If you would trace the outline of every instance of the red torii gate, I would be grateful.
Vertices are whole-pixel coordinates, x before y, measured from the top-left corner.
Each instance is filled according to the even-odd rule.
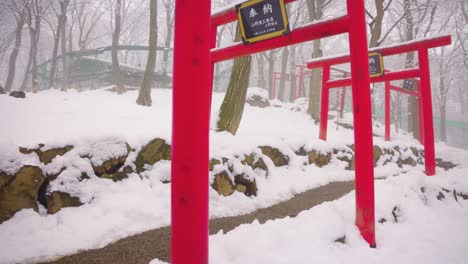
[[[425,151],[425,171],[428,176],[435,174],[435,157],[434,140],[433,119],[431,95],[430,76],[428,53],[428,49],[452,44],[450,35],[435,38],[412,41],[398,45],[386,47],[381,47],[369,49],[369,52],[378,52],[383,56],[389,56],[416,51],[418,52],[419,66],[418,68],[407,69],[394,72],[386,72],[383,76],[370,77],[371,83],[380,82],[388,82],[396,80],[401,80],[413,78],[419,78],[418,87],[420,87],[420,92],[412,95],[419,95],[423,122],[419,123],[423,125],[424,139],[423,143]],[[322,78],[322,91],[321,104],[320,131],[319,136],[321,140],[326,140],[327,132],[327,117],[329,101],[329,89],[351,85],[351,79],[346,78],[335,80],[330,80],[330,66],[350,62],[350,55],[342,55],[332,57],[315,59],[308,62],[307,65],[309,69],[322,67],[323,71]],[[394,89],[395,90],[408,93],[402,89]],[[386,116],[386,123],[390,118]],[[390,89],[386,89],[386,94],[388,93]],[[389,125],[387,125],[385,130],[389,129]],[[389,95],[387,97],[389,101]]]
[[[356,223],[364,239],[375,248],[374,176],[372,151],[373,147],[370,90],[368,59],[362,55],[368,53],[364,7],[364,0],[347,0],[347,15],[333,19],[310,24],[293,30],[287,35],[247,45],[241,43],[223,48],[216,48],[216,27],[237,20],[236,11],[234,6],[210,16],[210,0],[192,1],[176,0],[175,8],[173,105],[171,187],[171,264],[192,263],[208,263],[208,204],[209,124],[214,63],[272,49],[339,34],[349,33],[351,61],[351,77],[354,111],[356,174]],[[295,0],[283,0],[287,3]]]

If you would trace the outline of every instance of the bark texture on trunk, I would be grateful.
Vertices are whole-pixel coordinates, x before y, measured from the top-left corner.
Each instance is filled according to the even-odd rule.
[[[296,50],[295,46],[290,46],[290,92],[289,101],[292,102],[296,99],[297,82],[296,75]]]
[[[50,89],[53,87],[56,77],[57,61],[58,53],[58,49],[60,37],[60,30],[62,26],[62,20],[61,16],[56,17],[58,21],[57,25],[57,29],[54,36],[54,43],[52,57],[50,74],[49,75],[48,89]]]
[[[67,50],[67,41],[66,30],[67,18],[66,13],[62,10],[61,18],[62,22],[61,29],[60,28],[61,42],[61,56],[62,72],[62,76],[61,91],[67,91],[68,89],[68,73],[67,56],[66,58]]]
[[[118,94],[122,94],[126,91],[122,74],[120,68],[119,63],[117,45],[118,47],[119,42],[121,26],[121,6],[122,0],[116,0],[115,13],[115,26],[112,38],[112,48],[111,52],[112,60],[112,67],[113,77],[115,84],[115,89]]]
[[[286,71],[287,69],[287,64],[289,55],[289,51],[287,47],[285,47],[284,49],[283,47],[283,52],[281,58],[281,70],[280,75],[279,94],[279,98],[282,102],[286,102],[287,101],[286,94],[287,96],[286,90],[286,86],[285,84],[287,79],[287,75]]]
[[[234,64],[233,69],[226,94],[222,103],[220,110],[219,118],[217,122],[217,131],[227,131],[234,135],[235,135],[239,127],[243,113],[249,81],[251,65],[251,55],[234,59]],[[235,41],[240,41],[240,33],[239,26],[237,24]]]
[[[140,88],[139,95],[136,102],[140,105],[147,106],[152,106],[151,92],[151,88],[153,80],[154,73],[156,61],[157,47],[157,0],[150,0],[150,30],[149,45],[148,58],[147,62],[143,81]]]
[[[15,31],[15,42],[14,47],[10,55],[8,66],[8,73],[6,82],[4,88],[5,92],[10,92],[12,89],[12,87],[14,80],[16,69],[16,62],[19,51],[21,47],[22,37],[22,32],[25,22],[24,15],[21,15],[17,21],[17,25]]]

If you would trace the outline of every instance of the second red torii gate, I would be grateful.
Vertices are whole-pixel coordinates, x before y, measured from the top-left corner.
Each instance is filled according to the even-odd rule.
[[[383,82],[388,82],[396,80],[401,80],[413,78],[419,78],[418,86],[419,88],[420,103],[422,110],[422,122],[424,134],[424,138],[423,143],[425,151],[425,171],[428,176],[435,174],[435,158],[434,135],[433,122],[432,103],[428,49],[452,44],[451,43],[451,37],[448,35],[427,39],[412,41],[398,45],[369,49],[369,52],[378,52],[383,56],[389,56],[416,51],[418,53],[419,67],[415,68],[392,72],[386,72],[383,76],[370,77],[370,83]],[[330,80],[330,67],[333,65],[347,63],[351,60],[349,55],[341,55],[325,58],[320,58],[309,61],[307,65],[309,69],[322,67],[322,91],[321,104],[320,131],[319,136],[322,140],[326,140],[327,130],[327,122],[329,93],[329,89],[351,85],[351,78],[346,78],[335,80]]]

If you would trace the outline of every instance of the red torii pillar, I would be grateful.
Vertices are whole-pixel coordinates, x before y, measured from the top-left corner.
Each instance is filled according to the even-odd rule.
[[[191,1],[177,0],[175,6],[174,59],[173,80],[173,107],[171,181],[171,264],[184,264],[191,263],[208,264],[208,210],[209,172],[208,168],[209,160],[209,128],[211,88],[209,73],[211,69],[210,58],[210,20],[211,0]]]

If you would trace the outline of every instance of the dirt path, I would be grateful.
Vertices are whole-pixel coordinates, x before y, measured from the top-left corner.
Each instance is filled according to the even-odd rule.
[[[140,234],[125,238],[100,249],[86,251],[72,255],[50,263],[59,264],[76,264],[80,263],[93,264],[112,264],[148,264],[152,259],[157,258],[164,261],[169,262],[170,256],[170,226],[148,231]],[[347,182],[336,182],[314,189],[299,194],[289,200],[267,208],[261,209],[246,215],[214,219],[210,220],[210,234],[218,233],[222,229],[225,233],[230,231],[242,224],[250,223],[256,219],[261,223],[265,223],[268,220],[279,219],[287,216],[294,217],[300,212],[311,208],[323,202],[335,200],[354,189],[354,181]]]

